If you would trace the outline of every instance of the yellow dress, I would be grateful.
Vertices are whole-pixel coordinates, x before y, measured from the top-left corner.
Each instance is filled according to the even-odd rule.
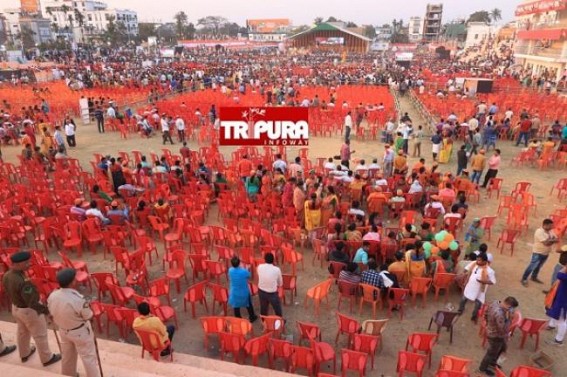
[[[321,208],[311,209],[310,206],[311,201],[305,201],[304,205],[305,221],[305,228],[308,232],[320,226],[321,222]]]
[[[452,145],[451,141],[450,143],[448,138],[444,138],[442,144],[442,148],[439,154],[439,163],[448,163],[452,152],[453,143]]]
[[[411,250],[406,253],[406,261],[408,270],[408,274],[411,281],[411,278],[416,277],[422,277],[425,275],[425,271],[426,265],[425,260],[417,261],[412,260],[412,254]]]

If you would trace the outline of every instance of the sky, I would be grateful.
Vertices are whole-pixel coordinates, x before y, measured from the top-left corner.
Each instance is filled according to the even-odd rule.
[[[412,16],[424,16],[427,0],[306,0],[104,0],[110,7],[131,9],[138,12],[140,21],[166,22],[173,19],[174,14],[182,10],[187,14],[190,22],[196,23],[197,19],[209,15],[217,15],[225,17],[244,26],[246,18],[290,18],[294,25],[312,24],[314,18],[319,16],[325,19],[331,16],[347,21],[352,21],[358,24],[380,25],[384,23],[391,23],[393,18],[407,20]],[[448,21],[458,18],[465,18],[476,10],[490,10],[497,6],[502,12],[503,22],[513,20],[515,8],[522,0],[472,0],[468,1],[458,0],[448,0],[443,2],[444,6],[443,21]],[[19,5],[19,0],[0,0],[1,7],[10,7]],[[428,0],[433,4],[440,1]]]

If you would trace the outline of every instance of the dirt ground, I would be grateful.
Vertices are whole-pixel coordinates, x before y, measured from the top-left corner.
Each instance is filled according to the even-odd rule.
[[[561,178],[566,176],[565,172],[558,170],[537,171],[535,167],[512,168],[509,161],[521,149],[506,141],[497,143],[502,152],[503,162],[498,176],[504,178],[503,193],[509,193],[517,181],[527,180],[533,184],[531,190],[537,197],[537,214],[530,213],[530,226],[517,243],[513,258],[509,254],[509,249],[502,255],[496,250],[496,241],[506,221],[504,212],[495,225],[489,247],[495,258],[493,266],[496,272],[497,284],[488,289],[488,302],[511,295],[520,301],[520,310],[524,317],[545,318],[542,289],[548,286],[532,283],[526,288],[520,284],[520,277],[530,258],[533,233],[545,216],[566,205],[549,196],[550,188]],[[326,268],[311,265],[312,250],[302,250],[305,257],[305,270],[299,269],[298,292],[295,302],[283,308],[287,324],[286,332],[297,340],[296,319],[318,323],[322,330],[323,340],[333,344],[337,326],[335,314],[337,306],[337,290],[333,287],[328,307],[323,304],[320,316],[315,318],[311,301],[305,309],[303,303],[306,290],[327,277]],[[404,348],[409,333],[426,331],[431,315],[446,305],[441,298],[437,303],[430,294],[425,308],[415,307],[409,302],[403,322],[396,314],[392,317],[384,334],[382,351],[376,356],[375,370],[367,374],[374,376],[394,376],[396,367],[397,351]],[[89,162],[94,152],[115,155],[117,151],[139,150],[148,153],[152,151],[159,152],[162,147],[160,138],[142,139],[137,135],[133,135],[127,140],[120,140],[117,133],[97,134],[95,125],[80,125],[77,135],[77,148],[70,151],[71,156],[80,159],[83,169],[90,170]],[[485,351],[481,346],[478,329],[469,319],[472,306],[469,302],[464,316],[456,323],[453,344],[449,345],[449,334],[443,331],[433,353],[432,367],[426,371],[425,376],[433,376],[442,355],[447,354],[473,359],[472,371],[476,370]],[[172,286],[173,304],[177,312],[180,327],[174,341],[175,351],[215,358],[219,358],[217,342],[213,341],[209,349],[203,349],[202,333],[199,321],[191,318],[190,312],[184,312],[182,295],[188,284],[182,283],[182,293],[177,294]],[[525,349],[519,349],[520,335],[518,331],[511,340],[504,368],[506,372],[520,364],[529,364],[530,357],[534,352],[534,340],[528,340]],[[327,157],[338,154],[342,139],[336,135],[331,138],[312,138],[310,142],[310,158]],[[558,376],[566,374],[567,363],[563,358],[564,350],[546,344],[546,340],[552,339],[553,333],[544,331],[541,335],[540,348],[555,360],[554,374]],[[374,157],[382,158],[383,144],[377,141],[361,141],[353,139],[351,148],[356,151],[355,157],[370,160]],[[471,203],[467,219],[496,214],[498,201],[495,197],[488,199],[482,190],[479,203]],[[113,271],[114,263],[110,256],[105,261],[100,250],[95,256],[88,252],[82,255],[89,263],[89,271]],[[557,258],[553,254],[542,270],[540,278],[548,283]],[[402,111],[408,111],[415,124],[420,124],[421,120],[407,99],[401,98]],[[3,147],[4,159],[9,162],[16,162],[15,154],[20,152],[20,148]],[[360,316],[357,309],[350,315],[360,320],[368,319],[372,316],[370,307],[365,307]],[[162,276],[161,263],[154,263],[150,272],[150,280]],[[427,164],[431,164],[431,146],[427,140],[422,147],[422,155],[426,158]],[[451,290],[447,300],[456,306],[460,298],[456,290]],[[216,205],[213,206],[207,222],[211,224],[217,223]],[[443,171],[456,171],[455,156],[450,164],[442,166]],[[340,349],[346,346],[346,339],[342,336],[336,348],[340,359]],[[118,340],[117,331],[111,326],[110,339]],[[12,320],[8,312],[0,313],[1,320]],[[204,308],[197,306],[197,316],[206,315]],[[261,325],[258,321],[254,326],[257,335],[261,332]],[[344,303],[340,311],[348,315],[348,304]],[[130,343],[138,343],[132,333],[126,341]],[[388,313],[384,310],[378,313],[378,318],[385,318]],[[55,261],[58,257],[54,249],[49,256]],[[177,154],[180,146],[177,144],[170,149]],[[331,372],[330,366],[323,366],[322,371]],[[190,142],[190,148],[198,148],[196,142]],[[124,282],[124,275],[120,271],[119,278]],[[288,151],[288,159],[296,155]],[[410,157],[410,166],[417,160]],[[256,299],[255,304],[257,310],[259,305]],[[83,292],[89,296],[88,289]]]

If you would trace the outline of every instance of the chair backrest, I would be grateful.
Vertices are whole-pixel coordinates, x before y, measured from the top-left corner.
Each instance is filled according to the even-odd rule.
[[[268,333],[263,335],[250,339],[245,343],[244,347],[245,351],[248,355],[257,356],[266,353],[268,350],[268,343],[270,338],[272,334]]]
[[[199,301],[206,296],[206,288],[208,283],[209,282],[205,280],[192,285],[187,288],[186,295],[189,301],[193,302],[195,301]]]
[[[293,344],[287,340],[283,340],[274,338],[269,338],[268,343],[268,347],[270,354],[271,358],[286,358],[284,359],[290,358],[293,351]]]
[[[226,331],[235,334],[240,334],[245,336],[253,330],[253,327],[250,321],[242,318],[234,317],[224,317],[225,323]]]
[[[399,288],[389,288],[389,292],[393,292],[393,298],[389,295],[391,301],[392,301],[397,304],[400,304],[406,301],[407,297],[410,292],[410,290],[409,289]]]
[[[443,355],[440,362],[439,369],[440,370],[452,371],[461,372],[465,373],[469,371],[469,366],[473,360],[461,358],[449,355]]]
[[[150,295],[155,297],[163,295],[168,295],[169,293],[169,280],[165,277],[164,277],[152,280],[149,284],[149,289]]]
[[[380,288],[378,288],[372,285],[361,283],[360,285],[362,292],[362,299],[365,301],[371,301],[369,302],[380,300]]]
[[[345,332],[354,334],[355,333],[360,329],[360,325],[358,321],[355,319],[349,317],[338,312],[336,312],[337,319],[338,325],[340,330]]]
[[[292,352],[291,359],[294,372],[298,368],[305,368],[311,371],[314,365],[315,360],[315,356],[313,351],[311,348],[299,346],[292,345]]]
[[[359,334],[354,334],[353,343],[353,347],[355,351],[363,352],[368,353],[374,353],[379,344],[381,338],[377,335]]]
[[[356,296],[358,292],[359,286],[362,286],[358,283],[354,283],[342,280],[338,280],[338,286],[339,294],[344,297],[349,297]]]
[[[439,326],[448,328],[452,326],[457,321],[459,317],[459,313],[458,312],[448,311],[438,311],[433,315],[433,319],[435,323]]]
[[[219,333],[220,338],[221,348],[224,352],[239,352],[243,348],[245,344],[245,337],[239,334],[235,334],[224,332]]]
[[[412,347],[414,351],[427,351],[427,352],[431,351],[438,337],[437,333],[412,333],[408,338],[407,344]]]
[[[528,366],[522,365],[515,367],[511,372],[510,377],[551,377],[552,373],[546,370],[536,368]]]
[[[370,335],[381,335],[384,331],[389,320],[390,319],[382,319],[378,320],[367,320],[363,321],[361,328],[362,328],[361,333],[367,334]]]
[[[264,328],[264,332],[273,332],[277,334],[281,334],[284,330],[285,323],[282,317],[276,316],[262,316],[261,314],[262,323]]]
[[[426,355],[405,351],[402,350],[398,352],[397,372],[402,372],[406,371],[421,374],[424,368],[426,361]]]
[[[537,333],[542,330],[544,326],[548,323],[548,319],[542,319],[524,318],[519,326],[522,331],[530,334],[534,334]]]
[[[199,319],[204,332],[207,334],[219,334],[225,330],[225,317],[219,316],[210,316],[208,317],[200,317]]]
[[[316,339],[320,337],[321,333],[321,331],[318,325],[311,323],[296,321],[296,322],[301,338],[314,339]]]
[[[344,376],[347,370],[353,370],[358,371],[362,376],[365,370],[368,357],[368,353],[364,352],[355,351],[347,349],[341,349],[341,367]]]

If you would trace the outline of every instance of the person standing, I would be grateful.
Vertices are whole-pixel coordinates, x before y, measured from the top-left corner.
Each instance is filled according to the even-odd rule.
[[[344,120],[345,134],[345,142],[349,141],[350,139],[350,135],[353,124],[352,115],[351,116],[352,112],[350,111],[348,111],[347,115],[346,115]]]
[[[274,255],[269,252],[265,254],[264,259],[265,263],[261,264],[257,267],[258,279],[258,285],[260,304],[260,313],[264,316],[268,314],[268,307],[271,305],[276,315],[282,317],[282,310],[281,303],[277,289],[283,285],[283,281],[280,268],[273,265],[274,259]]]
[[[105,132],[104,123],[104,113],[101,106],[98,106],[96,110],[94,112],[94,116],[97,121],[97,125],[98,131],[99,133],[103,133]]]
[[[528,279],[531,274],[531,281],[541,284],[544,283],[537,278],[541,268],[547,259],[551,251],[552,246],[558,242],[558,238],[553,231],[553,221],[550,219],[543,220],[542,227],[537,229],[534,234],[533,249],[532,257],[530,262],[523,274],[521,282],[523,286],[528,287]]]
[[[45,315],[49,314],[48,308],[39,301],[39,293],[37,289],[26,276],[25,272],[29,267],[30,253],[26,251],[20,251],[11,255],[10,258],[12,265],[9,271],[3,276],[2,283],[4,288],[12,303],[12,313],[17,325],[17,344],[19,351],[21,360],[24,364],[36,351],[36,347],[30,345],[30,338],[32,336],[39,352],[39,356],[43,366],[48,366],[61,360],[61,355],[53,353],[50,349],[47,334],[47,324]]]
[[[74,122],[71,118],[68,118],[65,123],[65,131],[67,142],[70,148],[71,147],[75,147],[76,145],[76,140],[75,136],[76,132],[76,126]]]
[[[351,151],[350,146],[350,140],[347,138],[343,144],[340,151],[341,163],[348,168],[350,167],[349,165],[350,163],[351,155],[355,153],[357,151]]]
[[[464,312],[465,306],[468,300],[473,301],[475,304],[470,321],[476,322],[478,319],[478,312],[485,301],[487,289],[489,285],[493,285],[496,283],[495,272],[488,264],[488,257],[486,253],[482,253],[477,256],[477,259],[465,267],[465,271],[469,274],[467,282],[463,291],[463,296],[460,303],[458,311],[460,315]]]
[[[174,144],[170,133],[170,122],[171,118],[167,118],[163,113],[160,121],[163,141],[163,145],[165,145],[167,140],[168,141],[173,145]]]
[[[241,308],[244,307],[247,309],[249,316],[249,320],[252,324],[257,319],[252,302],[248,283],[251,276],[250,272],[240,266],[240,259],[235,255],[231,260],[232,267],[229,269],[228,273],[230,285],[228,302],[233,308],[235,317],[241,318]]]
[[[176,119],[175,124],[178,134],[179,141],[183,143],[184,141],[185,143],[185,123],[182,117],[180,116],[179,115]]]
[[[528,145],[528,139],[531,131],[532,125],[532,120],[528,118],[524,118],[520,123],[520,130],[518,138],[515,145],[517,146],[522,142],[520,141],[524,140],[524,144],[526,148]]]
[[[97,377],[101,375],[98,363],[94,333],[90,321],[94,317],[89,303],[76,289],[76,271],[70,267],[57,272],[56,278],[61,288],[52,292],[47,301],[48,308],[54,323],[58,326],[61,339],[61,347],[62,357],[61,374],[68,376],[77,376],[77,356],[81,356],[87,377]]]
[[[501,158],[500,155],[501,153],[500,149],[495,149],[494,153],[488,160],[488,166],[489,168],[486,173],[483,185],[480,187],[485,188],[486,188],[492,178],[496,178],[497,174],[498,174],[499,166],[501,162]]]
[[[142,302],[136,307],[140,316],[134,319],[132,326],[134,331],[139,330],[153,332],[157,334],[163,346],[169,340],[171,343],[175,332],[175,327],[172,325],[165,326],[163,322],[157,317],[150,314],[150,305],[146,302]],[[160,354],[162,357],[170,355],[172,350],[170,346],[163,350]]]
[[[461,172],[467,168],[468,162],[468,158],[465,145],[462,145],[457,153],[457,170],[456,177],[460,176]]]
[[[478,184],[479,184],[480,180],[486,164],[485,150],[481,149],[478,154],[472,157],[471,162],[471,168],[473,172],[472,176],[471,177],[471,182]]]
[[[510,333],[510,326],[514,311],[519,305],[518,301],[513,297],[509,296],[503,302],[495,301],[487,308],[486,315],[486,332],[488,343],[488,348],[486,353],[479,366],[479,370],[489,376],[495,376],[494,368],[497,366],[497,361],[501,354],[505,352],[507,348],[507,343]]]
[[[388,178],[392,175],[393,169],[394,153],[389,144],[385,144],[385,150],[383,160],[384,174],[384,178]]]
[[[559,346],[563,345],[564,338],[567,331],[567,253],[565,251],[560,255],[559,262],[561,269],[554,275],[559,282],[557,288],[556,294],[551,307],[547,308],[546,311],[547,316],[551,318],[548,325],[548,329],[557,329],[557,332],[554,338],[550,343]]]
[[[65,141],[64,140],[61,131],[61,127],[59,126],[55,126],[55,131],[53,135],[53,137],[58,148],[63,148],[63,153],[66,153]]]

